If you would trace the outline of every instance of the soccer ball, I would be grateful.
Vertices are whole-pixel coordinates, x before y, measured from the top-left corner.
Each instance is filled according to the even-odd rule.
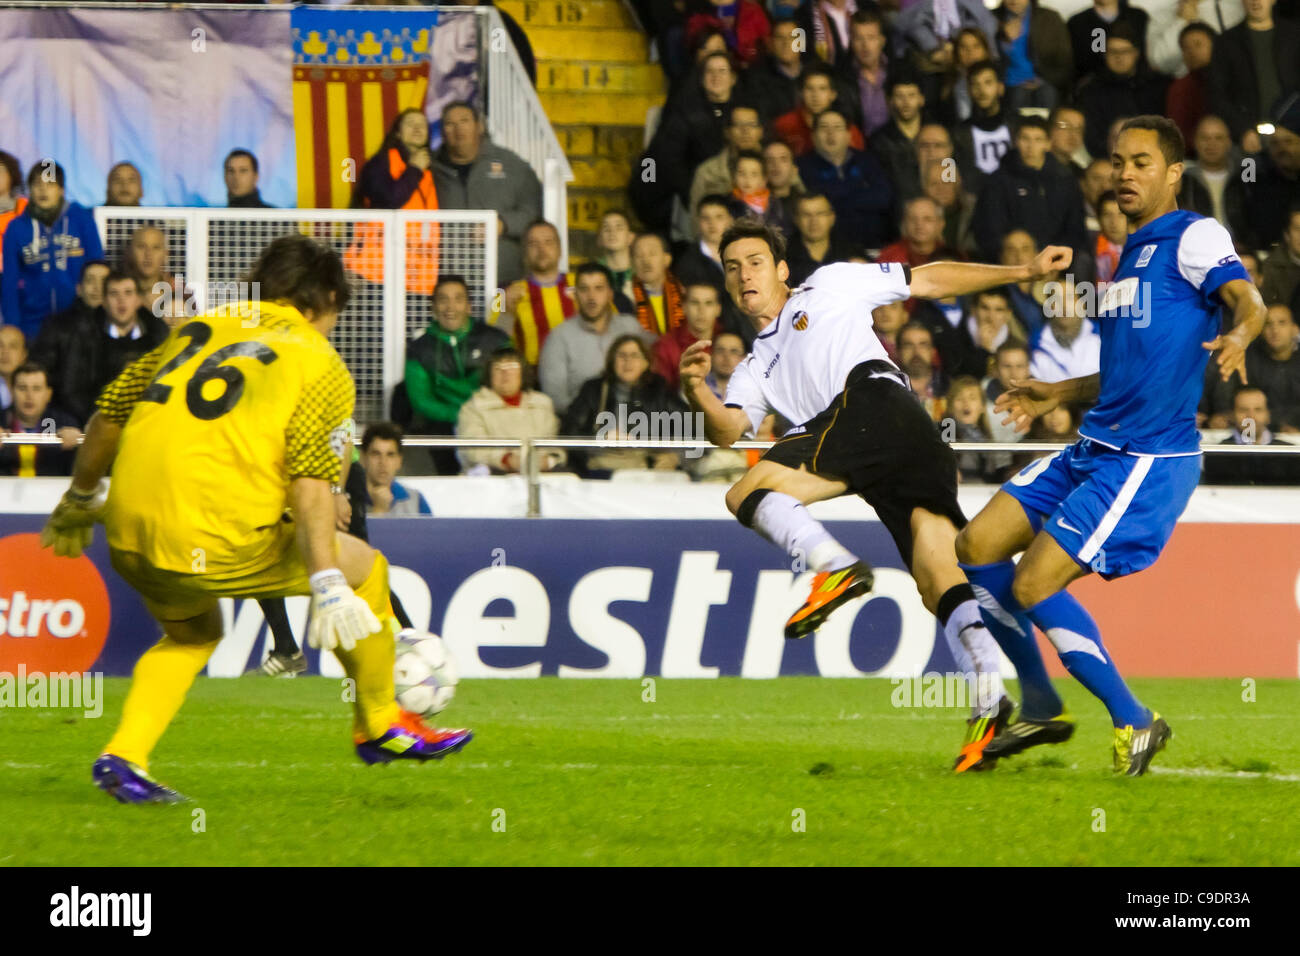
[[[442,712],[453,698],[459,678],[455,663],[439,635],[413,629],[404,629],[397,635],[394,674],[397,703],[405,710],[427,718]]]

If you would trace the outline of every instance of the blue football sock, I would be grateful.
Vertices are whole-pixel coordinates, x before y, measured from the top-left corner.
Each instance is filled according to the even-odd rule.
[[[1048,637],[1055,647],[1065,667],[1074,678],[1104,703],[1115,726],[1145,727],[1151,725],[1152,713],[1138,701],[1127,686],[1105,649],[1096,623],[1078,601],[1067,592],[1061,591],[1028,609],[1028,616]]]
[[[981,607],[984,622],[1016,669],[1023,699],[1021,716],[1027,719],[1044,720],[1059,716],[1065,707],[1048,676],[1028,617],[1015,600],[1011,591],[1016,566],[1010,561],[985,565],[960,565],[970,582]]]

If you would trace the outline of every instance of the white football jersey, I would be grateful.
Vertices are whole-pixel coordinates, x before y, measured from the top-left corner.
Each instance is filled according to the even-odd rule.
[[[729,381],[723,404],[743,409],[752,425],[746,436],[752,436],[768,413],[774,411],[793,424],[800,426],[825,410],[843,389],[850,370],[865,361],[878,360],[894,367],[873,328],[872,311],[878,306],[910,298],[908,271],[903,263],[838,263],[818,268],[791,295],[777,318],[757,337],[748,357],[738,366]]]

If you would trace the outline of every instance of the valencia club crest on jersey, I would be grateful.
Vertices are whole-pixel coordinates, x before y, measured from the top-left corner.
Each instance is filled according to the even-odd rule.
[[[795,315],[792,322],[793,328],[797,331],[804,331],[808,327],[809,321],[807,313],[803,311],[799,311]]]

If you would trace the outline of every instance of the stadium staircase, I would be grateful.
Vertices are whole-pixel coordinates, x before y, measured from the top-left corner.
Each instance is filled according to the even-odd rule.
[[[624,190],[634,161],[642,150],[646,114],[649,108],[663,106],[667,86],[661,66],[649,60],[649,41],[622,0],[499,0],[497,6],[512,15],[528,35],[537,61],[537,90],[542,104],[576,176],[568,189],[568,219],[571,260],[577,262],[592,257],[600,217],[606,209],[626,206]]]

